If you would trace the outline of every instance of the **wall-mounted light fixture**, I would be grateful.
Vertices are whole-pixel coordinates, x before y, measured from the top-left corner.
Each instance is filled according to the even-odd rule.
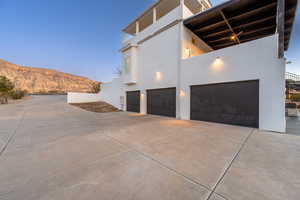
[[[217,56],[219,57],[215,57],[217,58],[213,61],[212,66],[215,71],[221,70],[223,68],[224,64],[224,61],[220,58],[222,57]]]
[[[185,48],[185,57],[191,57],[191,49],[189,48]]]
[[[180,90],[180,97],[185,97],[186,95],[184,91],[182,90]]]
[[[156,80],[158,80],[158,81],[162,79],[162,73],[160,72],[156,72]]]

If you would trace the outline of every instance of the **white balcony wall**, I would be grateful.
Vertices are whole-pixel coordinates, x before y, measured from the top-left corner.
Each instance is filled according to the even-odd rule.
[[[167,14],[152,24],[132,38],[131,39],[124,42],[123,43],[123,47],[129,44],[136,44],[140,41],[152,35],[156,32],[160,30],[162,28],[177,20],[181,19],[182,15],[181,7],[177,7]]]
[[[226,48],[197,56],[187,59],[181,61],[181,90],[185,93],[185,97],[181,97],[180,106],[182,119],[190,119],[190,85],[196,85],[251,80],[255,80],[259,79],[260,83],[260,88],[259,95],[260,99],[259,112],[259,119],[260,129],[279,132],[285,132],[285,60],[277,58],[277,47],[278,35],[268,37]]]

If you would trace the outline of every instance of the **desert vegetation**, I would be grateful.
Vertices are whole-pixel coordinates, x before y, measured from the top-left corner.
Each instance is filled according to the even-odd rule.
[[[116,112],[120,110],[111,105],[105,102],[103,102],[99,101],[101,102],[84,103],[75,103],[69,104],[75,106],[88,111],[93,112],[99,113]]]
[[[94,83],[92,86],[92,93],[99,93],[101,89],[101,83]]]
[[[16,100],[17,99],[21,99],[26,95],[26,91],[22,91],[22,90],[15,89],[14,85],[9,79],[4,76],[0,76],[0,104],[6,104],[8,103],[8,99],[12,99]]]
[[[296,94],[291,94],[291,97],[292,101],[296,102],[300,102],[300,93],[294,93]]]

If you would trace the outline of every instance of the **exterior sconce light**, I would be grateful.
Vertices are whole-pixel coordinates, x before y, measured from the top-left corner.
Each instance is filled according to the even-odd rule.
[[[161,72],[156,72],[156,80],[161,80],[162,79],[162,75]]]
[[[218,64],[222,62],[222,59],[218,56],[217,58],[216,56],[215,63],[217,63]]]
[[[185,53],[186,57],[190,57],[191,55],[191,49],[190,48],[186,48],[185,51]]]
[[[185,97],[186,95],[184,91],[182,90],[180,90],[180,97]]]
[[[222,69],[224,65],[224,61],[219,57],[217,57],[212,64],[212,66],[214,70],[214,71],[218,71]]]

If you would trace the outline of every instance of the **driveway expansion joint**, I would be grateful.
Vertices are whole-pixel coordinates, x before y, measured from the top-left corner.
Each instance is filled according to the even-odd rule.
[[[133,148],[130,146],[120,141],[115,138],[105,134],[107,137],[113,140],[121,145],[122,145],[128,148],[132,151],[148,159],[153,161],[159,165],[160,166],[166,169],[180,177],[184,178],[186,180],[191,183],[202,187],[210,192],[212,192],[212,189],[211,189],[205,185],[202,184],[194,180],[180,172],[162,163],[161,161],[157,160],[149,155],[137,150],[138,149]]]
[[[236,153],[233,158],[230,162],[228,166],[227,168],[226,166],[226,168],[221,176],[215,185],[212,190],[210,190],[211,192],[207,198],[206,200],[209,200],[214,193],[217,194],[223,198],[228,199],[226,198],[222,195],[215,192],[217,188],[226,175],[229,170],[238,156],[239,156],[240,153],[243,149],[246,144],[250,138],[254,133],[256,130],[257,129],[253,129],[249,134],[241,145],[239,149]]]
[[[6,142],[3,143],[5,143],[3,147],[2,148],[1,150],[0,148],[0,158],[4,152],[7,148],[10,143],[16,135],[17,134],[17,130],[21,127],[21,125],[25,118],[26,111],[25,107],[24,109],[19,120],[18,119],[18,123],[12,134],[11,134]]]

